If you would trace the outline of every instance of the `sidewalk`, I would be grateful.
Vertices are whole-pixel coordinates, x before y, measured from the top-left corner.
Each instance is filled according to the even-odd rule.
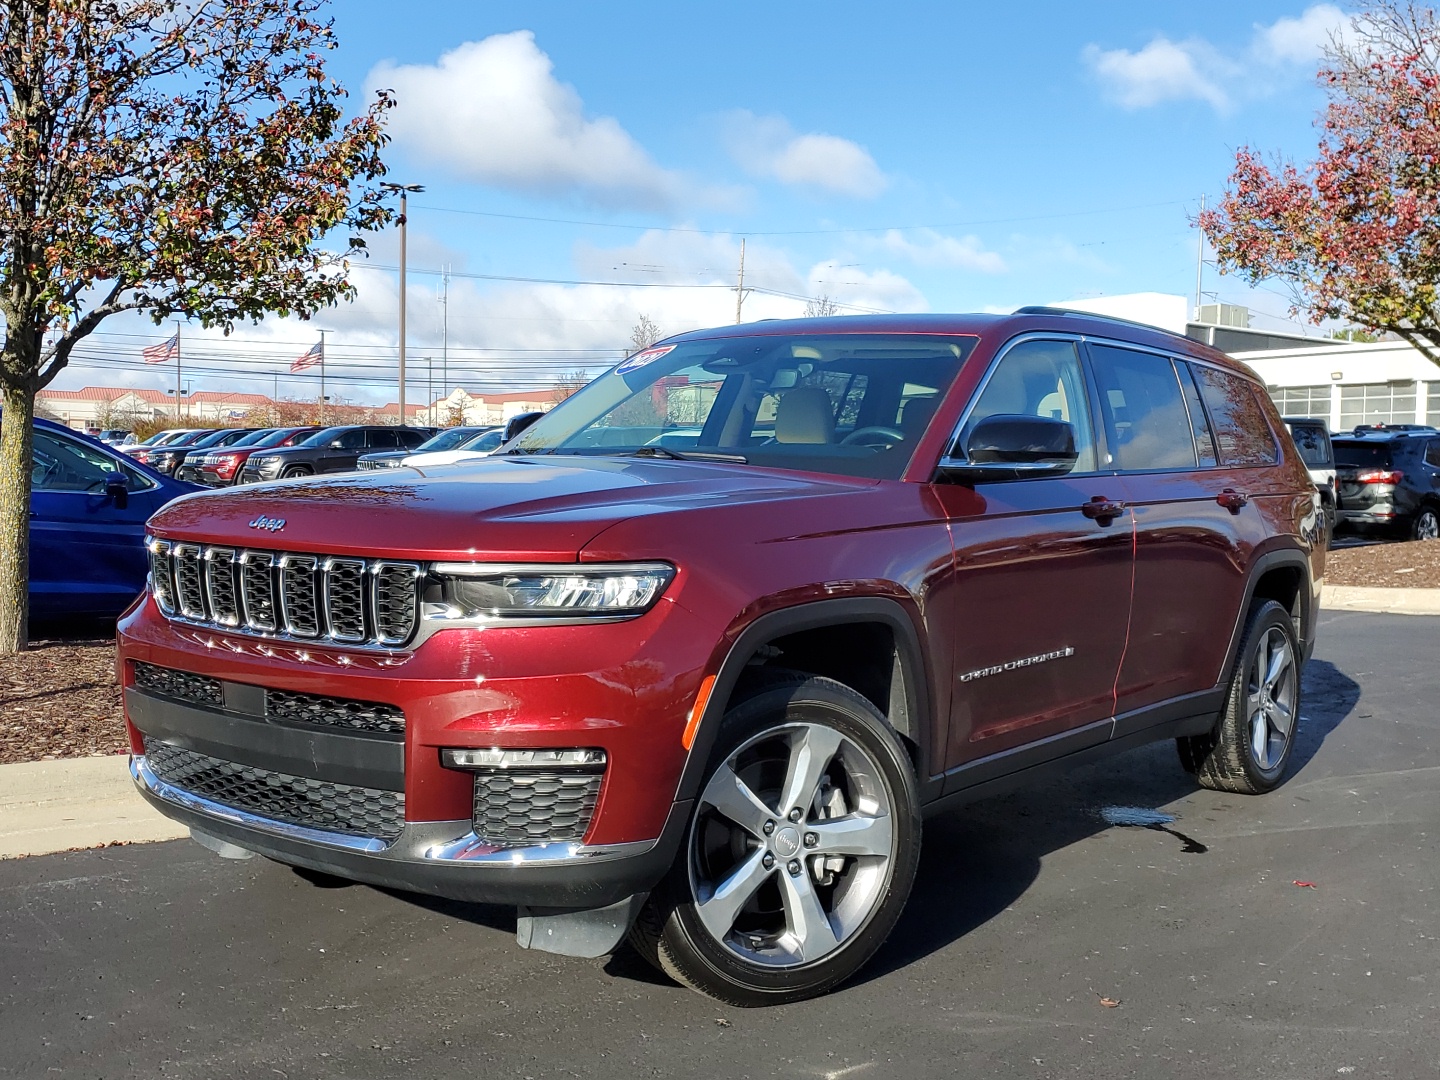
[[[0,765],[0,859],[52,853],[82,847],[98,847],[114,842],[146,842],[188,837],[188,830],[153,810],[134,789],[125,754],[99,757]]]
[[[1345,610],[1378,613],[1417,615],[1440,615],[1440,589],[1427,588],[1344,587],[1325,585],[1322,590],[1321,611]]]

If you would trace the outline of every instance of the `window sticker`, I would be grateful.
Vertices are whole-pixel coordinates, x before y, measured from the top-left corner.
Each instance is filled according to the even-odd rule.
[[[659,359],[675,349],[675,345],[666,345],[647,348],[635,354],[624,361],[617,367],[616,372],[623,375],[638,370]]]

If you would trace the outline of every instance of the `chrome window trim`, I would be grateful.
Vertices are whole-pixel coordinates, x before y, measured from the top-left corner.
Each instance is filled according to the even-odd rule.
[[[1086,387],[1086,412],[1094,412],[1089,397],[1089,378],[1083,353],[1080,347],[1086,340],[1098,340],[1081,335],[1059,331],[1033,331],[1023,333],[1007,341],[995,356],[973,392],[950,436],[936,469],[961,468],[968,470],[1014,473],[1027,471],[1027,467],[1002,463],[973,465],[964,456],[955,456],[951,454],[998,367],[1015,347],[1033,341],[1061,341],[1071,343],[1076,349],[1076,356]],[[1076,470],[1057,475],[1054,470],[1042,465],[1034,471],[1047,468],[1045,475],[1057,479],[1101,475],[1115,470],[1099,469],[1083,472]],[[1092,439],[1098,451],[1099,442],[1091,416]],[[1024,479],[1012,475],[1010,479]]]

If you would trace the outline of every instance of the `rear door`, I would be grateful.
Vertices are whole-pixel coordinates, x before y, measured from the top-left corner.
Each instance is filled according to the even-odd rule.
[[[1212,688],[1219,679],[1242,602],[1251,550],[1266,536],[1261,510],[1251,499],[1262,494],[1266,480],[1256,472],[1278,460],[1278,447],[1248,381],[1237,375],[1124,344],[1091,342],[1086,346],[1099,392],[1106,443],[1135,520],[1135,574],[1128,643],[1116,686],[1117,737],[1155,721],[1155,716],[1126,714]]]
[[[933,487],[950,523],[955,552],[956,638],[948,768],[975,763],[951,777],[954,788],[1018,765],[1005,751],[1059,736],[1070,750],[1105,741],[1110,735],[1115,682],[1124,649],[1132,575],[1131,522],[1117,478],[1102,467],[1091,419],[1093,409],[1075,339],[1048,336],[1026,337],[1010,344],[993,366],[959,432],[960,439],[979,419],[998,414],[1044,415],[1072,423],[1081,457],[1069,475],[960,485],[938,484]]]
[[[30,532],[30,598],[34,615],[117,614],[143,589],[147,568],[142,539],[145,521],[172,495],[122,457],[85,441],[39,426],[34,432]],[[129,488],[124,507],[106,492],[107,472],[124,474]]]

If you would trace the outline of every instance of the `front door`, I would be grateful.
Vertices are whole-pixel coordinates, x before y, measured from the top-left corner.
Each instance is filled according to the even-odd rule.
[[[1109,738],[1115,683],[1125,645],[1133,559],[1131,519],[1116,477],[1103,469],[1093,427],[1091,398],[1074,340],[1032,336],[1012,343],[996,362],[964,422],[960,437],[982,418],[997,414],[1041,415],[1065,420],[1074,426],[1079,461],[1067,476],[957,485],[934,486],[949,519],[955,552],[956,639],[947,763],[955,787],[974,781],[985,770],[1006,771],[1017,763],[1008,759],[982,760],[1040,740],[1061,737],[1072,750]]]
[[[112,456],[90,443],[38,426],[34,432],[30,529],[30,595],[33,614],[40,617],[73,614],[118,614],[143,588],[148,567],[142,541],[145,521],[167,500],[165,491],[118,456]],[[127,480],[126,506],[106,492],[107,473],[121,473]]]

